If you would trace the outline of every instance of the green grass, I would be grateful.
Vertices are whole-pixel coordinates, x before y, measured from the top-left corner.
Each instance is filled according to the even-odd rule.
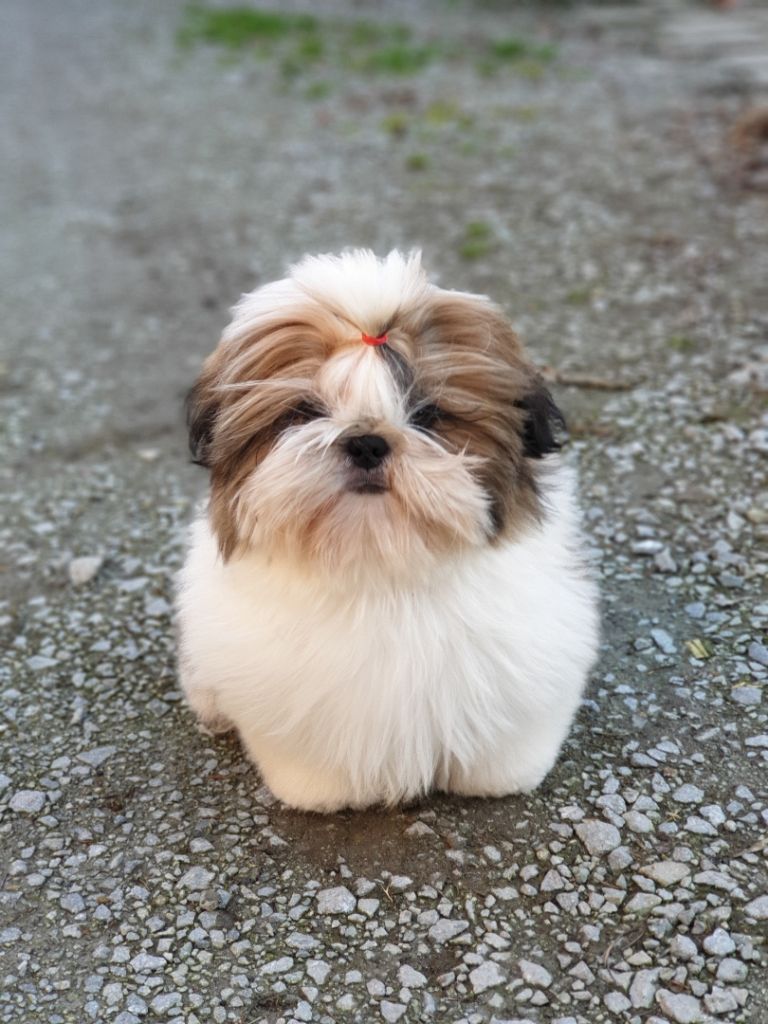
[[[570,290],[565,297],[567,302],[574,305],[586,305],[591,301],[593,290],[591,287],[583,287]]]
[[[198,5],[187,7],[184,21],[179,32],[179,42],[187,46],[200,42],[218,45],[230,49],[237,50],[259,41],[274,41],[296,33],[311,33],[317,30],[317,21],[312,15],[298,14],[283,14],[278,12],[257,10],[248,7],[208,8]]]
[[[480,258],[488,254],[494,246],[495,240],[491,226],[483,221],[470,222],[465,226],[463,239],[459,247],[459,255],[466,260],[472,260]]]
[[[186,8],[177,36],[180,45],[187,48],[201,44],[221,47],[234,57],[246,51],[262,58],[276,54],[284,77],[295,78],[309,66],[322,64],[329,69],[349,70],[358,74],[401,77],[416,75],[434,61],[481,60],[481,70],[493,75],[503,66],[513,66],[517,74],[533,78],[539,77],[556,52],[554,46],[515,37],[472,43],[468,48],[450,37],[413,38],[411,27],[397,22],[347,21],[304,14],[252,8],[248,6],[211,7],[197,1]],[[453,113],[448,103],[444,121],[460,121],[462,115]]]
[[[374,50],[361,58],[360,62],[354,62],[362,71],[382,74],[399,75],[411,75],[421,70],[435,58],[436,52],[434,47],[424,46],[413,46],[406,43],[395,43]]]
[[[691,352],[696,350],[696,342],[688,336],[682,335],[672,335],[667,340],[667,346],[674,351],[685,353]]]
[[[556,48],[550,44],[532,43],[519,37],[510,37],[492,42],[489,49],[491,57],[500,62],[515,62],[525,60],[533,60],[545,62],[550,61],[556,56]]]
[[[405,162],[406,169],[413,172],[421,172],[427,170],[430,162],[429,158],[426,154],[419,152],[415,152],[408,155]]]
[[[394,137],[400,138],[407,134],[410,126],[410,119],[408,115],[401,111],[397,111],[388,115],[382,120],[381,125],[385,132]]]

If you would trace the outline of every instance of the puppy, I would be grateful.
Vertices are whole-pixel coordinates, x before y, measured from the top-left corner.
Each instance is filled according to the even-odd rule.
[[[286,278],[244,296],[189,397],[188,418],[193,459],[211,471],[208,511],[195,523],[178,590],[181,681],[188,700],[203,724],[216,732],[234,727],[272,792],[289,807],[325,812],[414,799],[432,788],[479,797],[533,790],[552,766],[578,705],[598,642],[597,591],[581,563],[573,473],[559,462],[557,434],[563,419],[501,311],[485,297],[440,289],[426,279],[418,253],[391,252],[384,260],[362,250],[303,259]]]

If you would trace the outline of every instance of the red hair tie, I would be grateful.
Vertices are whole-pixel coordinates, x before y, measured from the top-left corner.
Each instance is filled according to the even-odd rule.
[[[362,333],[361,337],[364,344],[372,346],[377,346],[385,344],[388,339],[388,335],[385,333],[377,337],[373,337],[366,334]]]

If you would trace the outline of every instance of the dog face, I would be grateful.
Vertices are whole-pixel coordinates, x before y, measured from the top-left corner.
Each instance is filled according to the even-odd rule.
[[[405,257],[395,251],[381,261],[365,250],[306,259],[292,269],[291,276],[244,297],[188,399],[188,419],[193,457],[211,471],[210,518],[225,560],[242,548],[259,548],[332,571],[369,571],[409,577],[457,551],[510,537],[541,513],[534,462],[558,447],[554,431],[563,420],[501,312],[484,297],[442,290],[427,282],[417,252]]]

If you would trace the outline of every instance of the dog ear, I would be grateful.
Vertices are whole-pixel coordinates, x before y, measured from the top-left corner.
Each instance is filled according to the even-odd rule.
[[[539,459],[563,447],[558,435],[567,431],[565,419],[542,380],[538,376],[529,391],[514,404],[524,412],[523,435],[524,455],[529,458]]]
[[[188,394],[185,403],[189,445],[193,463],[210,469],[210,454],[213,438],[214,428],[219,409],[219,401],[205,374],[195,384]]]

